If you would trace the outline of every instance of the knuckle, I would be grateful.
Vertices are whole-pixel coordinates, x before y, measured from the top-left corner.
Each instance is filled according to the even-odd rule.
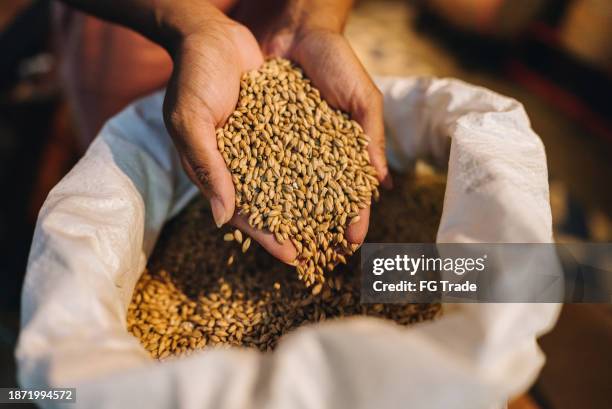
[[[212,181],[210,172],[205,166],[197,165],[192,167],[194,175],[199,183],[203,188],[207,190],[211,190],[212,186]]]
[[[228,25],[228,31],[236,43],[239,44],[243,43],[244,38],[250,41],[255,41],[254,37],[250,30],[244,25],[237,23],[233,22]]]
[[[185,159],[188,166],[190,167],[192,179],[198,184],[206,191],[211,191],[214,185],[214,174],[211,170],[210,166],[205,162],[200,159],[202,158],[197,158],[193,152],[188,149],[184,154]]]
[[[251,36],[251,33],[249,29],[245,26],[241,24],[233,24],[232,28],[234,32],[237,36]]]

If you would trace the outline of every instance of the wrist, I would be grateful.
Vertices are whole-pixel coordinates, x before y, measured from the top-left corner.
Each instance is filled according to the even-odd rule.
[[[329,34],[342,34],[350,9],[352,0],[339,0],[335,2],[316,0],[288,0],[279,19],[266,29],[268,33],[262,37],[265,50],[274,55],[282,55],[286,56],[293,50],[305,39],[314,35]]]
[[[215,7],[206,1],[196,0],[182,0],[177,2],[173,0],[154,0],[154,16],[157,26],[153,40],[166,49],[172,57],[187,38],[195,36],[216,25],[222,24],[224,21],[228,20],[226,16]]]
[[[340,33],[342,32],[352,4],[352,0],[338,0],[334,1],[324,0],[289,0],[285,2],[280,15],[280,23],[275,23],[286,32],[297,33],[301,31],[322,30]],[[270,0],[273,5],[277,0]]]

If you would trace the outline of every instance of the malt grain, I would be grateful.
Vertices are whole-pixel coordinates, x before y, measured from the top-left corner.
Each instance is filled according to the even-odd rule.
[[[344,237],[347,226],[359,221],[358,211],[370,205],[372,197],[378,197],[376,172],[370,162],[367,150],[368,138],[359,125],[345,114],[330,107],[297,67],[287,60],[277,58],[268,61],[259,69],[245,74],[241,80],[240,95],[237,107],[224,126],[216,131],[218,147],[232,175],[238,212],[247,216],[249,225],[257,229],[265,229],[273,233],[276,240],[280,243],[290,240],[297,249],[298,276],[308,287],[324,281],[324,271],[333,269],[336,264],[345,262],[354,250]],[[228,233],[225,240],[241,242],[241,237]]]
[[[310,291],[304,291],[303,283],[285,266],[255,244],[244,255],[240,244],[224,241],[211,221],[206,201],[199,197],[164,228],[145,272],[137,283],[127,315],[127,328],[153,357],[160,359],[183,355],[214,346],[233,346],[252,347],[266,351],[274,348],[282,335],[304,324],[357,315],[366,315],[393,320],[402,326],[434,318],[441,311],[438,304],[390,304],[360,305],[359,298],[358,256],[347,260],[349,264],[336,268],[324,283],[316,283]],[[383,192],[381,202],[373,206],[368,242],[434,242],[441,212],[445,181],[439,177],[396,176],[393,192]],[[243,246],[251,239],[243,237]]]

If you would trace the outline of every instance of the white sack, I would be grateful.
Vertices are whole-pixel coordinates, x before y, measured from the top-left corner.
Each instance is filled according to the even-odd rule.
[[[544,361],[535,338],[554,324],[559,308],[554,304],[523,304],[453,305],[440,320],[407,328],[384,321],[362,317],[304,327],[286,337],[272,355],[240,349],[207,350],[186,358],[155,363],[135,338],[126,331],[125,317],[132,291],[165,221],[177,213],[197,192],[180,168],[178,158],[164,127],[161,114],[162,92],[138,101],[107,123],[82,160],[51,192],[40,213],[31,250],[23,294],[22,328],[17,350],[20,383],[24,387],[77,387],[77,407],[88,408],[309,408],[488,408],[498,406],[510,397],[525,390],[534,380]],[[519,102],[455,80],[415,79],[383,79],[378,82],[385,96],[385,111],[390,161],[396,168],[406,168],[417,157],[429,156],[440,163],[448,162],[448,179],[443,214],[438,234],[438,242],[552,242],[545,153],[541,141],[531,129],[528,118]]]

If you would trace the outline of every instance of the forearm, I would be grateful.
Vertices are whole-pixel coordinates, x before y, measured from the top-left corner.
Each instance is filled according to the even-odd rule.
[[[171,0],[62,0],[68,5],[103,19],[131,28],[171,51],[174,45],[182,38],[194,32],[212,20],[219,18],[222,13],[206,1],[202,0],[181,0],[177,1]]]

